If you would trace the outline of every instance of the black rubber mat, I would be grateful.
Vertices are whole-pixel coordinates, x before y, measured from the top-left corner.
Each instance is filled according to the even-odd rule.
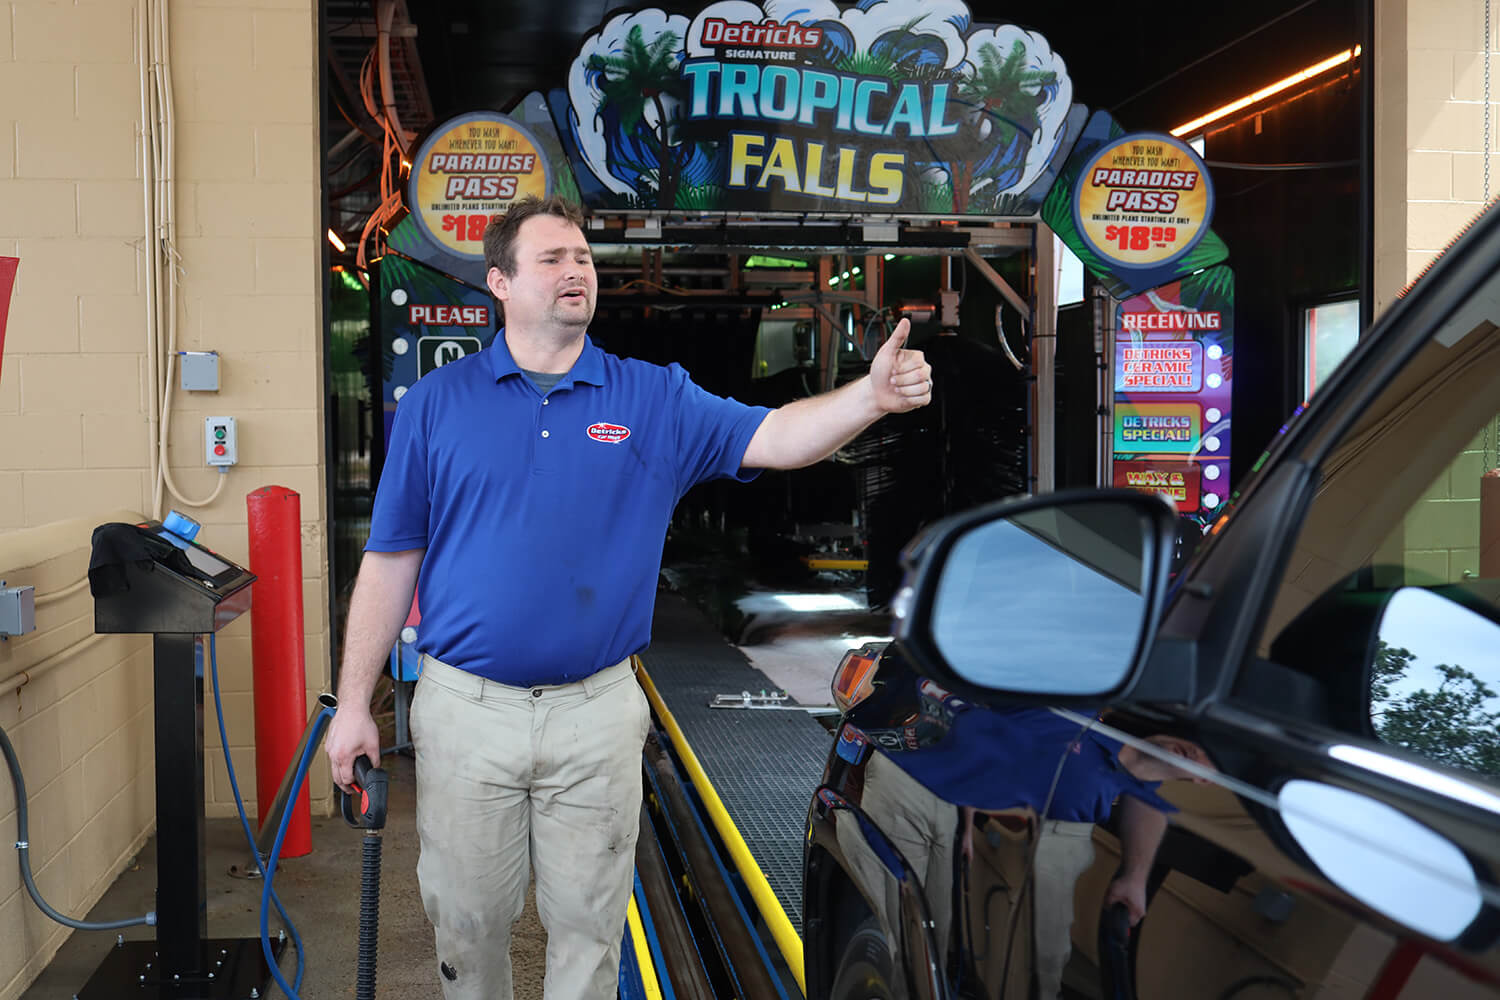
[[[648,672],[794,927],[801,933],[802,901],[802,845],[808,808],[833,738],[816,719],[800,711],[709,708],[715,695],[776,689],[774,684],[716,630],[687,600],[673,592],[658,593],[652,644],[642,657]]]

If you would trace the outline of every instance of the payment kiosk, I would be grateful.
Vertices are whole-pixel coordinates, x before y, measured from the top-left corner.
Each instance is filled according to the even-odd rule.
[[[198,525],[176,514],[162,522],[104,524],[95,530],[89,573],[97,633],[150,633],[154,642],[155,754],[158,877],[156,941],[126,941],[109,953],[76,1000],[115,1000],[120,997],[245,998],[263,993],[270,978],[259,938],[210,939],[207,932],[204,837],[203,669],[196,647],[199,636],[217,631],[250,608],[253,574],[192,540]]]

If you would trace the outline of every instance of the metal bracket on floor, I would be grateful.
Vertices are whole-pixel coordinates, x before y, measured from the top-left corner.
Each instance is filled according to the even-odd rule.
[[[812,715],[836,714],[838,709],[826,706],[805,706],[786,703],[792,700],[786,692],[768,692],[763,689],[758,695],[744,690],[737,694],[717,694],[708,707],[715,709],[745,709],[802,711]]]

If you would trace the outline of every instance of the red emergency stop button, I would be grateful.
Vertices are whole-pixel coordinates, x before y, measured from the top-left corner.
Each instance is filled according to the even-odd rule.
[[[214,447],[214,455],[222,457],[227,453],[226,447],[222,444],[216,444]]]

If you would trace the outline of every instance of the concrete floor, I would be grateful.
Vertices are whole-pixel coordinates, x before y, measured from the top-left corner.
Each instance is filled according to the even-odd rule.
[[[301,935],[307,958],[300,996],[306,1000],[353,997],[357,958],[362,835],[336,817],[312,819],[312,853],[280,862],[275,878],[277,893]],[[415,875],[417,852],[414,810],[414,762],[399,754],[382,762],[390,775],[390,810],[383,840],[377,980],[379,997],[440,998],[431,929],[423,910]],[[249,855],[237,818],[206,821],[206,876],[210,937],[255,937],[259,932],[261,882],[231,877],[230,866],[245,868]],[[114,933],[74,932],[39,979],[22,996],[22,1000],[69,1000],[88,980],[115,942]],[[130,869],[123,873],[87,918],[93,920],[119,919],[149,910],[157,879],[154,837]],[[514,958],[517,1000],[540,999],[545,937],[531,902],[515,930]],[[289,949],[280,966],[289,983],[294,975],[295,958]],[[152,929],[138,926],[125,932],[126,939],[151,939]],[[272,931],[281,924],[272,912]]]
[[[282,861],[274,878],[279,897],[302,935],[308,961],[300,994],[306,1000],[353,997],[357,958],[361,836],[337,817],[313,818],[311,855]],[[395,756],[383,762],[391,777],[389,815],[383,843],[377,987],[380,998],[440,998],[432,932],[422,907],[415,874],[418,849],[415,827],[414,763],[409,757]],[[753,619],[740,648],[755,667],[767,675],[765,688],[785,690],[803,705],[829,705],[829,681],[845,649],[883,631],[884,619],[866,613],[857,594],[822,610],[796,611],[762,593],[747,595],[744,611]],[[214,819],[206,822],[208,927],[210,937],[255,937],[259,931],[261,882],[230,877],[230,867],[244,868],[249,857],[237,819]],[[21,1000],[68,1000],[85,985],[116,940],[113,933],[75,932]],[[157,877],[154,838],[88,916],[92,920],[120,919],[150,910]],[[527,908],[512,934],[516,1000],[540,1000],[546,938],[529,893]],[[126,939],[151,939],[153,929],[140,926],[125,932]],[[290,982],[296,965],[291,951],[283,956],[282,971]]]
[[[845,652],[868,641],[889,639],[889,617],[866,611],[863,595],[850,590],[825,593],[788,595],[769,592],[752,592],[734,602],[746,618],[738,647],[752,665],[803,706],[832,706],[831,680]],[[797,610],[786,603],[786,598],[809,598],[809,610]]]

